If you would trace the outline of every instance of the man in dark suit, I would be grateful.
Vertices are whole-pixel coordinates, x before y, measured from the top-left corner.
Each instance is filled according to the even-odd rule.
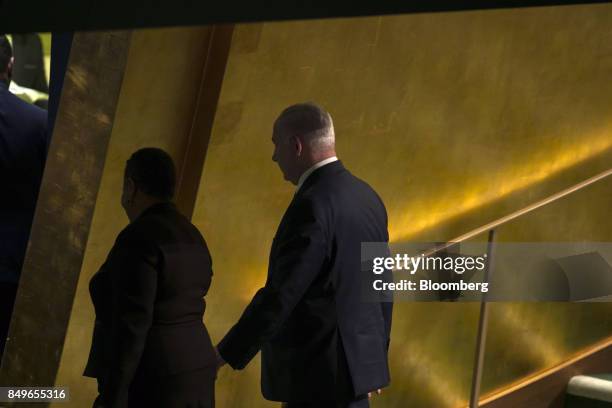
[[[361,295],[361,242],[388,242],[387,215],[383,202],[370,186],[350,173],[336,157],[333,125],[330,115],[318,105],[307,103],[292,106],[283,111],[275,123],[272,140],[275,147],[272,159],[277,162],[286,179],[297,186],[297,192],[282,219],[272,243],[266,285],[257,292],[239,320],[217,346],[219,365],[227,363],[235,369],[243,369],[260,349],[262,353],[262,393],[266,399],[287,402],[286,407],[369,407],[368,395],[390,384],[387,353],[390,339],[392,303],[365,301]]]
[[[131,223],[119,234],[105,262],[90,281],[90,291],[96,314],[96,319],[90,354],[84,375],[97,378],[100,393],[93,407],[122,408],[158,407],[169,408],[199,407],[208,408],[214,407],[214,383],[216,376],[216,360],[213,346],[203,320],[205,305],[204,297],[209,289],[212,277],[211,258],[204,239],[198,230],[189,220],[179,213],[172,202],[175,184],[175,170],[171,159],[164,151],[154,148],[145,148],[134,153],[126,165],[122,203]]]
[[[9,92],[9,86],[12,76],[14,61],[10,44],[5,35],[0,35],[0,186],[2,186],[2,198],[0,202],[0,360],[2,355],[11,317],[19,279],[27,245],[45,162],[47,146],[47,115],[45,111],[35,106],[28,104]]]

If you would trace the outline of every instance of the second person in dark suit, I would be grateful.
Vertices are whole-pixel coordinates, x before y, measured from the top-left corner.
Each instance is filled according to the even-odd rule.
[[[0,360],[1,360],[12,314],[36,205],[47,154],[47,112],[22,100],[9,91],[15,62],[11,45],[6,36],[0,34],[0,186],[2,186],[2,196],[0,200]]]
[[[203,323],[205,304],[204,298],[210,286],[212,277],[211,258],[204,239],[198,230],[189,220],[179,213],[172,202],[175,185],[175,169],[171,158],[164,151],[154,148],[146,148],[135,152],[127,162],[124,179],[122,204],[131,223],[120,233],[104,264],[91,280],[90,291],[96,314],[96,318],[91,351],[84,375],[97,378],[100,392],[93,407],[123,408],[158,407],[168,408],[179,407],[209,408],[214,406],[214,383],[216,376],[215,354],[206,328]]]

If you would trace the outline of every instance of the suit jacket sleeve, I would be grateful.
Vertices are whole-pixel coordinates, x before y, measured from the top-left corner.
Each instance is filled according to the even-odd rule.
[[[234,369],[243,369],[260,349],[263,343],[270,339],[283,324],[321,270],[327,256],[327,243],[323,226],[312,201],[301,199],[290,210],[286,225],[273,245],[273,253],[270,260],[268,279],[264,287],[259,290],[245,310],[237,324],[233,327],[218,345],[219,354]]]
[[[157,272],[156,268],[158,257],[157,249],[134,239],[121,236],[119,244],[122,248],[116,269],[111,271],[113,278],[113,315],[112,319],[110,353],[111,359],[105,377],[101,398],[107,405],[114,408],[127,407],[127,401],[128,389],[141,358],[150,326],[152,322],[157,284]]]
[[[388,293],[383,294],[383,298],[380,304],[385,325],[386,343],[387,351],[390,345],[391,335],[392,318],[393,310],[393,291],[387,291]],[[393,282],[392,272],[389,270],[384,271],[384,282]]]
[[[382,298],[380,304],[385,326],[386,344],[387,350],[389,349],[391,337],[392,318],[393,310],[393,300],[394,292],[391,290],[381,291]],[[388,216],[382,199],[377,195],[378,199],[383,210],[384,216],[385,235],[384,237],[387,243],[389,242],[388,231]],[[385,269],[383,276],[383,281],[390,283],[394,281],[393,277],[393,273],[391,269]],[[391,257],[391,253],[388,243],[385,248],[386,252],[385,257]]]
[[[390,345],[391,335],[392,318],[393,310],[393,298],[394,294],[392,290],[388,290],[384,291],[381,291],[381,302],[380,304],[384,321],[385,327],[386,343],[387,351]],[[383,273],[383,281],[386,282],[391,283],[394,281],[393,274],[391,269],[385,269]],[[391,253],[387,244],[386,249],[386,257],[390,257]]]

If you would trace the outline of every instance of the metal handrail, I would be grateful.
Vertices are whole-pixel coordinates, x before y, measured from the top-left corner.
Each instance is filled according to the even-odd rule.
[[[603,179],[612,175],[612,168],[607,170],[579,183],[554,194],[507,215],[468,232],[461,235],[445,243],[438,245],[424,253],[424,256],[430,256],[448,248],[453,245],[471,238],[492,229],[494,229],[508,222],[558,200]]]
[[[489,230],[488,253],[492,253],[493,243],[496,228],[508,222],[567,196],[609,176],[612,175],[612,168],[534,203],[514,212],[466,233],[444,244],[439,245],[426,253],[426,256],[430,256],[439,252],[459,242],[461,242],[478,235]],[[483,368],[486,343],[486,336],[488,329],[488,303],[485,295],[482,300],[480,309],[475,356],[470,393],[469,408],[477,408],[480,404],[480,388]],[[487,263],[487,268],[485,271],[485,281],[489,281],[489,276],[492,260],[490,256]]]

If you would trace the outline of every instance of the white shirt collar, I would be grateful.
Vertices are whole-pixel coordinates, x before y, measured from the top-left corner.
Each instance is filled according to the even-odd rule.
[[[298,182],[297,186],[296,191],[300,189],[300,188],[308,177],[311,174],[317,169],[328,164],[339,160],[336,156],[333,156],[316,163],[302,174],[299,179]]]

